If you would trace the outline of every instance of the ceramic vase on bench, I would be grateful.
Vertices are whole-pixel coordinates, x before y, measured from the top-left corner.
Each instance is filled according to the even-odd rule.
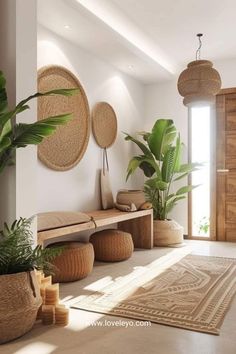
[[[132,211],[143,210],[152,208],[152,207],[151,203],[147,202],[146,201],[144,192],[141,190],[134,190],[122,189],[118,191],[116,198],[116,202],[115,206],[120,210],[125,211]]]

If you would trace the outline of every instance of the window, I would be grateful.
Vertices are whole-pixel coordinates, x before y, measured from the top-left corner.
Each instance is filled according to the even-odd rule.
[[[190,161],[202,163],[203,165],[199,170],[194,172],[191,177],[191,185],[198,185],[198,187],[192,191],[189,201],[189,229],[190,237],[203,237],[208,238],[210,235],[211,195],[210,191],[211,173],[210,169],[211,163],[211,111],[209,106],[204,107],[197,107],[191,108],[190,113]]]

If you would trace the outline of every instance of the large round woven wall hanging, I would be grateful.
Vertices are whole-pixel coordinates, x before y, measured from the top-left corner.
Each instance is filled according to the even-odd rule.
[[[110,104],[103,102],[98,102],[94,107],[92,113],[92,128],[94,137],[98,145],[102,148],[107,148],[111,146],[115,141],[117,134],[117,121],[115,112]]]
[[[55,89],[66,88],[79,88],[79,94],[69,97],[59,95],[55,95],[47,97],[42,97],[38,99],[38,120],[52,116],[67,113],[73,113],[73,119],[65,125],[59,126],[54,134],[43,141],[38,148],[38,155],[40,160],[51,169],[63,171],[68,170],[75,166],[82,158],[86,150],[88,144],[90,131],[90,115],[88,101],[83,88],[77,78],[68,70],[60,66],[49,66],[41,68],[38,72],[38,91],[43,92]]]

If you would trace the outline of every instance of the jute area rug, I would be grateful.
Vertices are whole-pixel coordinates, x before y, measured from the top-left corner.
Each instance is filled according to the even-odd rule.
[[[236,291],[236,259],[193,255],[179,256],[174,260],[171,254],[156,261],[147,267],[139,267],[130,274],[111,281],[101,289],[87,296],[80,296],[78,300],[73,307],[90,311],[152,322],[186,329],[214,334],[219,334],[219,330],[232,299]]]

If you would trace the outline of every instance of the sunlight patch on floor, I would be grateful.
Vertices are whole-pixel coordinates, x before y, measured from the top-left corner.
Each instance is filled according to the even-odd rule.
[[[75,332],[81,331],[91,326],[91,324],[96,322],[104,317],[104,314],[98,313],[92,313],[87,311],[83,311],[76,309],[70,309],[70,321],[69,325],[65,328]],[[81,316],[81,312],[83,313]]]
[[[111,311],[121,301],[123,301],[132,296],[138,291],[138,289],[152,286],[152,280],[162,273],[166,271],[167,269],[187,255],[191,253],[191,249],[186,246],[185,247],[171,250],[166,254],[159,257],[145,266],[134,266],[130,272],[120,276],[112,278],[111,276],[104,277],[84,287],[84,290],[92,290],[91,294],[82,294],[77,297],[78,304],[75,297],[73,300],[75,306],[84,301],[89,301],[93,302],[100,301],[104,298],[112,296],[112,300],[110,304]],[[72,302],[71,305],[73,307]]]
[[[35,343],[31,343],[18,350],[13,353],[16,354],[49,354],[54,352],[57,347],[57,346],[50,344],[42,342],[33,342]]]

